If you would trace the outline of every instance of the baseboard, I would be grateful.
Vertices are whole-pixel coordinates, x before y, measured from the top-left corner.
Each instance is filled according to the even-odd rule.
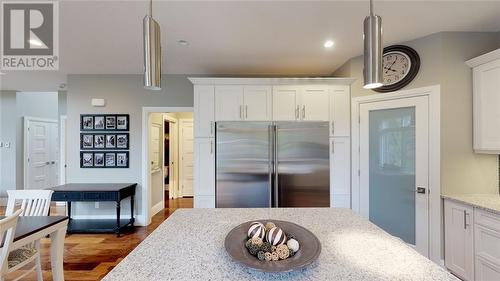
[[[163,200],[153,206],[151,209],[151,216],[153,216],[159,212],[163,209],[164,209],[164,204]]]

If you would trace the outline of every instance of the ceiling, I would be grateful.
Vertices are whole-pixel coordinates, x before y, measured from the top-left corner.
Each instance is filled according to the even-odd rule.
[[[328,75],[350,58],[362,54],[362,22],[368,11],[368,1],[164,1],[154,0],[154,16],[160,23],[162,30],[163,62],[163,73],[214,75],[220,74],[241,75]],[[148,1],[84,1],[62,0],[60,4],[60,72],[66,74],[123,74],[142,73],[143,68],[142,53],[142,20],[148,9]],[[500,1],[375,1],[375,12],[383,17],[384,45],[407,41],[441,31],[500,31]],[[325,49],[322,44],[328,38],[335,42],[333,49]],[[189,46],[178,45],[177,40],[188,40]]]

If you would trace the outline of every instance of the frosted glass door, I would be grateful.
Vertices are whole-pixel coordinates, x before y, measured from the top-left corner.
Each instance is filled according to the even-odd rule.
[[[415,118],[415,107],[380,110],[369,111],[369,219],[388,232],[399,237],[408,243],[415,244]]]
[[[361,195],[362,213],[372,222],[390,234],[400,238],[407,243],[414,246],[418,251],[427,256],[428,252],[428,113],[427,97],[423,97],[384,101],[360,105],[360,133]]]

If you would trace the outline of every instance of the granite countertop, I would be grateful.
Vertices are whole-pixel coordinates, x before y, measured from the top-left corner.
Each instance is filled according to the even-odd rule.
[[[147,280],[354,280],[459,280],[436,264],[423,256],[397,238],[390,235],[367,220],[355,214],[349,209],[326,208],[286,209],[179,209],[127,256],[103,279],[104,281]],[[231,229],[244,222],[254,220],[264,220],[269,218],[294,222],[312,231],[321,241],[322,251],[317,261],[307,268],[289,273],[261,273],[242,266],[232,261],[224,249],[224,238]]]
[[[457,194],[455,195],[442,195],[442,198],[448,199],[460,202],[466,204],[488,211],[493,212],[500,215],[500,194]]]

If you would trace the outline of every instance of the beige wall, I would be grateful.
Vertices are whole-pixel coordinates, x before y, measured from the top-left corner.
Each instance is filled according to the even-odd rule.
[[[419,53],[421,60],[420,71],[416,77],[405,89],[417,88],[433,85],[441,85],[441,190],[442,194],[459,193],[498,193],[498,163],[496,155],[484,155],[472,153],[472,90],[471,69],[465,65],[464,61],[497,48],[498,33],[469,33],[455,32],[453,33],[437,33],[415,40],[401,43],[413,48]],[[334,73],[334,76],[352,77],[357,79],[351,89],[352,97],[377,94],[375,91],[362,89],[363,77],[363,56],[358,56],[348,61]]]

